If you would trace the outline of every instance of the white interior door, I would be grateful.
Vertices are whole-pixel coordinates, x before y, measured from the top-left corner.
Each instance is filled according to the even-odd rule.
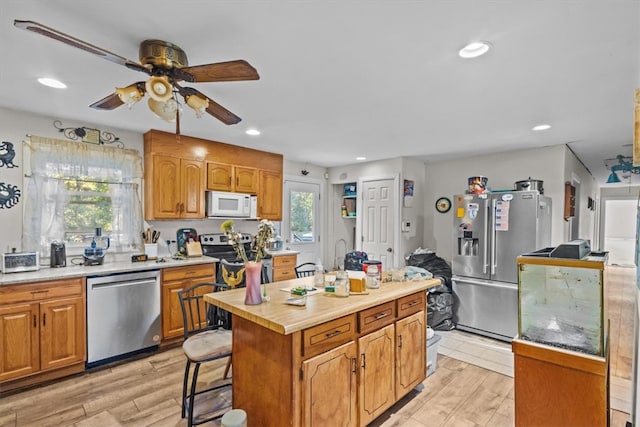
[[[394,266],[395,229],[396,217],[397,191],[394,179],[381,179],[362,182],[362,202],[361,216],[362,242],[362,250],[367,253],[369,260],[381,260],[383,270],[388,270]]]
[[[637,201],[633,199],[625,199],[623,200],[605,200],[605,207],[604,236],[604,250],[609,252],[608,263],[613,265],[634,266],[635,262],[636,224]]]
[[[321,256],[320,228],[321,220],[320,193],[320,184],[316,183],[297,181],[285,179],[284,188],[285,193],[283,210],[282,237],[287,249],[298,251],[298,265],[307,262],[316,262]]]

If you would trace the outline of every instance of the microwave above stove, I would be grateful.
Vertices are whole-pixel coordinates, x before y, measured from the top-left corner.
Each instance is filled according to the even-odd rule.
[[[257,196],[247,194],[216,191],[206,191],[206,216],[209,218],[234,218],[257,219]]]

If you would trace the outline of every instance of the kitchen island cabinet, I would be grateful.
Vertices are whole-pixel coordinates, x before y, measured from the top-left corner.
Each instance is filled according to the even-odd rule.
[[[426,377],[426,290],[442,283],[436,279],[386,283],[364,295],[341,298],[322,293],[308,296],[304,307],[286,305],[285,300],[291,296],[279,289],[313,284],[313,276],[265,285],[271,301],[254,306],[244,305],[244,289],[205,294],[205,300],[233,314],[233,407],[245,410],[252,425],[271,426],[316,426],[341,421],[340,425],[364,426],[403,396]],[[412,378],[404,387],[396,387],[397,381],[404,377]],[[399,365],[404,359],[412,374],[407,375]],[[416,349],[411,357],[407,349]],[[417,331],[416,325],[420,325],[422,332]]]
[[[85,341],[85,278],[67,279],[0,287],[0,340],[3,344],[0,350],[0,380],[2,390],[8,390],[48,379],[56,378],[84,370],[84,362],[86,358]]]

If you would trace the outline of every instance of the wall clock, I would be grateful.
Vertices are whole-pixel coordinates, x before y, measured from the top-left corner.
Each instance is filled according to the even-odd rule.
[[[449,211],[451,207],[451,202],[449,198],[445,197],[441,197],[436,201],[435,206],[437,211],[441,213],[445,213]]]

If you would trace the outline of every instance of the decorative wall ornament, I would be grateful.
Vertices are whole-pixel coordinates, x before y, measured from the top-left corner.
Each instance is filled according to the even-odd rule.
[[[11,168],[18,167],[17,165],[13,164],[13,160],[16,154],[14,148],[14,144],[10,142],[6,141],[2,141],[0,145],[0,167],[4,167]]]
[[[107,131],[101,131],[97,129],[85,127],[80,127],[76,128],[70,127],[63,127],[62,122],[58,120],[53,122],[54,127],[60,131],[67,138],[75,141],[79,140],[86,143],[90,143],[98,145],[114,144],[119,148],[124,148],[124,145],[120,138],[116,136],[112,133]]]
[[[18,204],[21,193],[17,186],[0,182],[0,209],[11,208]]]

